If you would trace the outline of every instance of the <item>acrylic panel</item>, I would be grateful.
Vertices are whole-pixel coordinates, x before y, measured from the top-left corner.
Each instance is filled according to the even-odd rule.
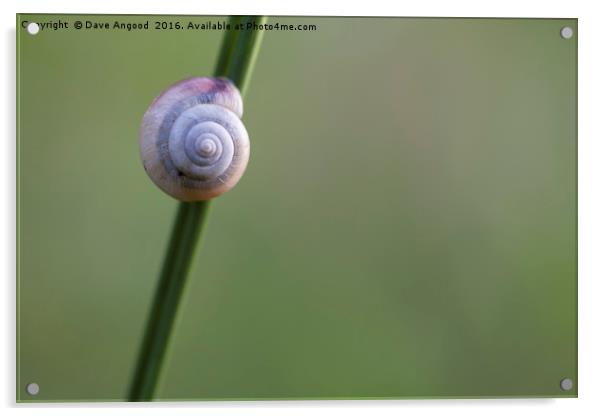
[[[577,19],[269,17],[265,26],[226,30],[223,26],[242,18],[211,16],[71,15],[19,14],[16,23],[17,61],[18,266],[17,285],[17,402],[339,399],[489,397],[577,397]],[[213,77],[221,64],[237,86],[245,84],[243,123],[251,143],[247,169],[235,187],[213,200],[201,223],[183,223],[185,205],[160,190],[146,174],[139,151],[140,126],[149,105],[166,87],[188,77]],[[165,285],[186,276],[177,301],[169,303],[174,318],[163,330],[163,353],[141,357],[149,326],[162,320],[156,297],[172,293],[159,283],[162,271],[179,261],[172,234],[183,251],[191,244],[190,269],[178,269]],[[241,47],[225,54],[228,38],[255,42],[253,52]],[[134,398],[131,391],[154,373],[153,388]],[[252,71],[237,73],[238,58],[255,64]],[[197,228],[198,245],[180,236]],[[214,151],[200,144],[196,151]]]

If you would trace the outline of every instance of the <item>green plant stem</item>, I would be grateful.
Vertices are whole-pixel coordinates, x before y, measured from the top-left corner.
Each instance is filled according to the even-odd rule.
[[[210,201],[200,201],[198,202],[180,202],[178,208],[169,243],[156,289],[142,344],[128,396],[128,401],[148,401],[152,400],[161,372],[173,327],[194,259],[198,257],[199,243],[210,206]],[[230,20],[231,30],[226,32],[215,71],[215,76],[224,76],[233,81],[240,91],[244,95],[260,44],[262,31],[254,30],[247,30],[247,24],[264,24],[267,18],[261,16],[232,16]],[[243,30],[236,30],[235,25],[242,25]]]

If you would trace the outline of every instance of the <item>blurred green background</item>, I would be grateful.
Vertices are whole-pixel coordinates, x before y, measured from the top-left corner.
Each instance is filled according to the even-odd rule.
[[[266,32],[245,103],[244,121],[252,141],[249,169],[237,187],[213,203],[201,251],[184,299],[157,396],[160,400],[492,396],[577,396],[576,272],[576,20],[274,17],[269,22],[317,24],[317,32]],[[138,154],[138,126],[149,103],[163,88],[187,76],[212,75],[223,33],[216,31],[90,31],[70,29],[28,35],[19,23],[81,20],[135,22],[155,21],[203,23],[220,17],[17,15],[19,235],[17,399],[21,401],[125,400],[177,203],[158,190],[145,175]],[[568,393],[558,388],[562,377],[572,377],[576,387]],[[28,396],[23,389],[29,381],[40,384],[39,396]],[[558,34],[563,25],[573,27],[575,36],[567,41]]]

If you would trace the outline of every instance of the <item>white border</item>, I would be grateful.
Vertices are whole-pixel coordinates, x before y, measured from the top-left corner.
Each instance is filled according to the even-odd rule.
[[[3,128],[0,192],[2,199],[0,221],[2,232],[0,263],[4,268],[1,330],[2,372],[0,376],[0,398],[9,413],[27,414],[37,411],[55,415],[88,413],[140,414],[174,412],[189,414],[241,414],[250,415],[283,414],[352,415],[369,413],[376,415],[408,413],[414,414],[481,415],[529,414],[534,415],[583,415],[600,413],[602,406],[599,399],[602,389],[602,341],[600,316],[602,309],[602,272],[599,259],[602,255],[598,237],[602,231],[602,200],[601,195],[602,183],[601,84],[602,17],[594,0],[541,1],[511,0],[493,2],[481,1],[418,1],[403,3],[390,0],[370,0],[355,5],[344,1],[304,0],[295,5],[281,0],[251,1],[239,0],[161,0],[115,0],[81,1],[56,0],[49,2],[26,0],[10,3],[5,0],[0,3],[2,27],[2,89],[4,96],[0,102]],[[579,399],[462,400],[378,401],[230,402],[167,403],[148,405],[138,404],[62,405],[15,405],[15,311],[15,31],[15,16],[16,12],[29,13],[83,13],[184,14],[267,14],[271,15],[424,16],[539,17],[575,17],[579,19]]]

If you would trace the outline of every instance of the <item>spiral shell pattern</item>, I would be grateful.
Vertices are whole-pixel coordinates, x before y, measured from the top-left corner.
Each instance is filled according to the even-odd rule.
[[[165,192],[178,200],[187,201],[206,200],[218,196],[232,188],[239,180],[244,172],[249,158],[249,138],[241,119],[243,109],[241,96],[235,86],[228,79],[203,77],[186,79],[171,86],[155,99],[145,114],[140,129],[140,151],[145,170],[154,183]]]

